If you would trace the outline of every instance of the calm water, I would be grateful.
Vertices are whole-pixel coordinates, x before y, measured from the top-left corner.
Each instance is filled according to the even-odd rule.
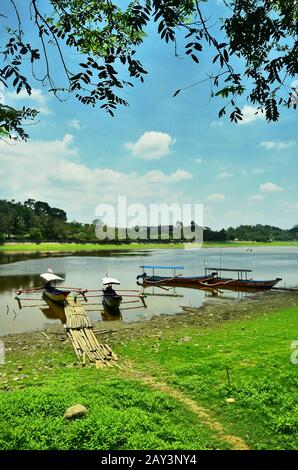
[[[165,250],[145,252],[114,252],[77,256],[56,256],[20,255],[16,257],[4,255],[0,255],[0,335],[3,334],[28,331],[41,328],[50,323],[61,322],[55,318],[60,314],[48,306],[39,294],[27,296],[33,301],[22,302],[22,310],[15,299],[15,290],[40,286],[39,274],[51,267],[55,273],[63,277],[67,286],[95,289],[101,288],[101,279],[107,272],[112,277],[117,277],[121,283],[121,289],[136,289],[136,276],[142,272],[139,266],[143,264],[176,265],[186,266],[182,275],[201,275],[205,266],[220,266],[220,250],[215,248],[196,250]],[[221,250],[221,259],[222,267],[237,268],[248,268],[253,270],[253,277],[257,279],[268,279],[279,277],[283,279],[278,286],[298,286],[298,247],[263,247],[248,251],[244,248],[225,248]],[[146,293],[160,295],[149,295],[146,300],[147,306],[146,310],[140,303],[122,304],[121,321],[129,322],[159,314],[174,314],[181,311],[183,306],[198,307],[206,301],[217,300],[210,292],[200,290],[179,288],[166,290],[157,287],[146,289]],[[93,298],[85,305],[93,321],[110,319],[103,313],[99,298]],[[242,298],[250,294],[225,291],[221,296],[222,300]],[[136,300],[125,298],[125,301]]]

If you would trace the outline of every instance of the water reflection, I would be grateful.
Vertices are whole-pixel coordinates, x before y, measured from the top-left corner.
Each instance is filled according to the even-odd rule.
[[[150,256],[150,252],[146,251],[142,251],[134,252],[128,249],[122,249],[120,250],[101,250],[92,251],[84,252],[86,251],[66,252],[27,252],[0,252],[0,264],[8,264],[17,262],[22,261],[40,259],[46,259],[50,260],[53,258],[61,258],[74,256],[85,257],[105,257],[111,257],[140,256],[145,257]]]
[[[40,286],[41,282],[40,281],[40,276],[37,274],[28,276],[28,274],[21,274],[23,275],[9,276],[1,276],[0,281],[0,293],[1,293],[26,289],[31,289]]]
[[[56,320],[60,320],[62,324],[66,324],[66,318],[65,313],[64,306],[58,304],[52,301],[43,293],[42,298],[46,304],[46,306],[40,307],[40,309],[47,319]]]
[[[35,254],[13,255],[14,262],[7,260],[7,254],[0,254],[0,258],[8,263],[0,265],[0,334],[14,333],[32,330],[44,327],[45,321],[61,323],[61,315],[54,318],[51,308],[42,298],[41,293],[26,295],[32,302],[23,301],[23,310],[19,310],[14,296],[16,290],[28,289],[40,286],[40,273],[51,267],[53,271],[65,279],[65,285],[97,290],[102,288],[102,279],[107,271],[111,277],[117,277],[121,283],[121,290],[136,290],[136,277],[140,271],[140,266],[144,264],[144,255],[150,259],[150,264],[167,265],[183,265],[185,269],[183,275],[188,276],[203,274],[205,265],[218,265],[219,249],[202,249],[197,251],[179,250],[164,250],[145,252],[98,252],[79,255],[45,257]],[[189,286],[172,289],[151,286],[145,290],[147,308],[143,307],[131,308],[141,304],[120,304],[120,320],[127,322],[148,318],[161,314],[173,315],[180,312],[182,305],[198,308],[206,301],[214,302],[229,299],[240,300],[252,292],[241,292],[219,289],[195,289]],[[222,261],[225,267],[252,268],[255,279],[270,279],[278,276],[284,278],[279,287],[297,285],[298,248],[259,248],[250,253],[241,248],[222,249]],[[112,317],[106,312],[101,313],[103,309],[99,295],[86,304],[82,302],[87,311],[91,321],[105,320],[112,321]],[[41,309],[48,309],[42,313]],[[17,318],[13,311],[17,312]]]
[[[119,308],[111,310],[104,304],[102,305],[103,309],[102,311],[101,309],[101,316],[103,321],[118,321],[123,319],[121,312]]]

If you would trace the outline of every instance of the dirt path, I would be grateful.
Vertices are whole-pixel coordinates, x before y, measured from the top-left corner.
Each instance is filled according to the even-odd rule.
[[[226,433],[222,424],[214,419],[205,408],[199,406],[196,402],[180,391],[170,386],[164,382],[159,381],[152,376],[135,370],[134,368],[131,372],[126,371],[123,375],[127,378],[138,380],[144,384],[167,394],[174,399],[179,401],[185,405],[200,419],[202,423],[217,434],[220,439],[232,446],[233,450],[250,450],[247,444],[239,437]]]

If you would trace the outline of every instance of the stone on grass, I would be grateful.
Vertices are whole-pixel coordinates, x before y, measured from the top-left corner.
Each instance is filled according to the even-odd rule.
[[[227,397],[226,402],[232,404],[230,403],[235,403],[236,402],[235,398],[234,398],[230,397],[232,398],[228,398]]]
[[[78,404],[77,404],[70,407],[65,411],[64,416],[65,419],[73,419],[81,417],[87,414],[87,409],[84,405]]]
[[[191,341],[191,337],[187,336],[186,336],[182,338],[180,338],[176,341],[179,343],[186,343],[190,341]]]

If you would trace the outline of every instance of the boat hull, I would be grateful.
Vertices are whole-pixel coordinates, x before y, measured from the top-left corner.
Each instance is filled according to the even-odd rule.
[[[50,291],[46,290],[44,293],[49,299],[57,303],[64,304],[67,298],[67,297],[70,293],[70,291],[58,291],[60,290]]]
[[[141,275],[137,277],[137,282],[139,285],[150,286],[158,285],[169,286],[199,286],[203,283],[208,282],[206,281],[210,280],[214,278],[211,276],[198,276],[182,277],[178,276],[174,277],[156,276],[147,276]],[[141,283],[140,281],[141,278]]]
[[[259,280],[247,280],[224,278],[214,278],[206,283],[210,287],[224,289],[235,289],[239,290],[243,289],[248,290],[246,289],[259,290],[269,290],[273,288],[281,279],[277,278],[273,280],[257,281]]]
[[[106,307],[110,310],[118,310],[122,300],[122,298],[121,296],[117,294],[115,295],[110,295],[104,294],[103,298],[103,302]]]
[[[145,287],[154,286],[166,286],[192,288],[204,289],[209,288],[213,289],[216,288],[224,289],[247,290],[252,290],[256,291],[261,290],[270,290],[282,279],[278,278],[272,280],[266,280],[262,281],[256,280],[241,279],[223,278],[214,276],[210,276],[175,277],[171,278],[162,276],[148,276],[144,274],[137,277],[137,283]]]

